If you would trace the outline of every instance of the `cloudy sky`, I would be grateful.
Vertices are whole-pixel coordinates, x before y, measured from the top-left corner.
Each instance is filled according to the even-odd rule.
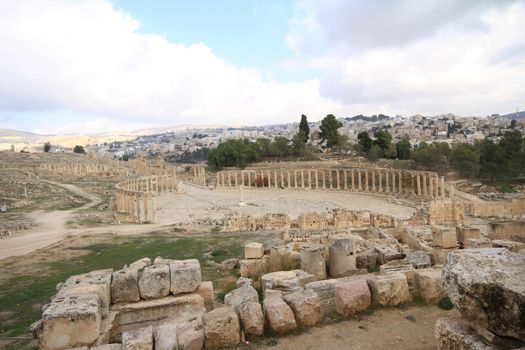
[[[0,0],[0,127],[47,133],[94,132],[187,124],[225,124],[248,125],[295,121],[304,113],[312,120],[318,120],[330,113],[340,116],[384,113],[393,115],[438,114],[482,115],[513,112],[518,107],[525,109],[525,0],[207,0],[15,0]]]

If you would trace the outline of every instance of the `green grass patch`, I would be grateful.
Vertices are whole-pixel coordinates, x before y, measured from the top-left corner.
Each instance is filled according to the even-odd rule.
[[[446,310],[450,310],[454,308],[454,306],[450,299],[447,297],[443,297],[438,303],[438,307],[441,309]]]
[[[203,280],[212,280],[223,279],[228,281],[225,289],[234,288],[235,275],[223,271],[212,264],[207,263],[206,254],[212,251],[211,260],[219,262],[225,259],[242,256],[243,245],[246,240],[254,238],[242,235],[213,237],[175,237],[158,234],[150,234],[146,236],[125,237],[117,236],[106,239],[106,243],[96,244],[84,247],[72,248],[90,252],[86,255],[55,262],[41,263],[41,269],[33,275],[17,276],[0,285],[0,309],[3,315],[0,321],[0,337],[25,335],[29,333],[28,326],[41,317],[41,306],[49,301],[56,292],[57,283],[65,281],[69,276],[88,272],[94,270],[110,268],[119,269],[125,265],[143,257],[154,258],[158,256],[171,259],[184,259],[195,258],[200,260],[202,269]]]

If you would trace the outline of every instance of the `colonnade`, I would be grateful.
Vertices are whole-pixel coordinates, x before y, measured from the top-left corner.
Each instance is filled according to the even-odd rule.
[[[400,170],[380,168],[330,168],[326,169],[273,169],[233,170],[221,171],[216,174],[216,184],[218,188],[257,187],[291,189],[330,190],[338,190],[384,194],[413,195],[426,198],[443,198],[447,196],[444,177],[439,177],[437,173],[429,172]]]
[[[206,186],[206,171],[205,167],[201,166],[194,166],[193,169],[193,182],[198,185],[202,186]]]
[[[177,188],[176,175],[164,175],[160,176],[148,176],[126,180],[116,185],[116,199],[115,197],[116,207],[118,212],[130,214],[136,223],[141,223],[146,222],[157,223],[156,213],[157,209],[157,195],[161,193],[174,192]]]
[[[81,176],[91,174],[117,174],[125,173],[129,174],[129,171],[125,171],[114,166],[102,164],[80,162],[78,163],[60,163],[42,164],[40,167],[44,172],[49,174],[64,175],[77,175]]]

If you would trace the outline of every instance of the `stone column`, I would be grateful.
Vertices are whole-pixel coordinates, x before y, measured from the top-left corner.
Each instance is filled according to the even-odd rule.
[[[221,187],[224,188],[225,186],[225,179],[224,172],[221,172]]]
[[[439,196],[439,177],[437,174],[434,178],[435,184],[435,198],[438,198]]]
[[[428,195],[427,190],[427,178],[426,174],[421,175],[423,176],[423,192],[424,196],[427,196]]]
[[[136,207],[137,213],[137,222],[139,223],[143,222],[141,220],[141,205],[140,200],[141,202],[141,198],[138,194],[136,197],[136,201],[137,209]]]
[[[291,187],[291,181],[290,170],[287,170],[287,186],[289,190]]]
[[[147,194],[145,194],[143,199],[144,209],[144,220],[147,221],[148,221],[148,209],[149,195]]]
[[[433,198],[434,196],[434,187],[433,180],[434,180],[433,176],[429,176],[429,196]]]
[[[402,193],[402,172],[399,172],[398,174],[399,182],[398,189],[399,193]]]
[[[326,189],[326,178],[325,169],[323,169],[322,172],[322,188],[325,189]]]
[[[273,171],[274,175],[274,188],[278,188],[278,184],[277,171],[275,170]]]
[[[305,170],[301,169],[301,189],[305,190],[304,189],[304,171]]]
[[[388,194],[390,191],[389,180],[390,176],[389,171],[386,171],[385,174],[385,181],[386,179],[385,185],[385,189]]]
[[[354,191],[355,191],[355,174],[353,168],[351,171],[351,190]]]
[[[343,173],[344,175],[344,189],[347,190],[348,190],[348,183],[347,178],[348,176],[347,169],[344,169]]]
[[[416,174],[417,190],[417,195],[420,196],[421,196],[421,183],[420,174],[418,174],[420,173]]]
[[[379,170],[379,192],[381,193],[383,192],[382,179],[382,172],[383,171]]]
[[[396,192],[396,181],[395,172],[392,172],[392,192]]]
[[[444,198],[445,198],[445,179],[443,175],[440,179],[441,185],[441,197]]]
[[[294,170],[294,188],[297,189],[297,170]]]
[[[156,196],[153,196],[152,207],[152,223],[157,223],[157,200]]]
[[[334,182],[333,179],[333,169],[329,169],[329,175],[330,185],[330,189],[333,189],[334,188],[333,183]]]
[[[358,180],[358,191],[360,192],[362,191],[361,180],[361,171],[359,170],[357,170]]]
[[[369,170],[365,169],[365,192],[369,192],[369,180],[368,171]]]
[[[311,175],[311,171],[310,169],[306,170],[308,171],[308,188],[311,189],[312,189]]]
[[[334,171],[336,172],[337,180],[337,189],[339,190],[341,189],[340,180],[340,171],[341,170],[337,169]]]
[[[318,171],[316,168],[315,173],[315,186],[316,190],[319,189],[319,182]]]
[[[235,180],[234,181],[236,189],[238,186],[238,171],[234,171],[234,176]]]
[[[285,189],[283,188],[285,188],[284,179],[284,173],[283,169],[280,169],[281,186],[281,188]]]
[[[252,187],[251,176],[251,171],[249,171],[247,172],[248,182],[248,187]]]
[[[375,174],[375,170],[372,170],[372,174],[371,172],[372,178],[372,191],[375,192],[376,192],[375,178],[376,178]]]

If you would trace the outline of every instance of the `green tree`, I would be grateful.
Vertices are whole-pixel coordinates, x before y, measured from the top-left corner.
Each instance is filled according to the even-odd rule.
[[[85,152],[84,147],[80,145],[76,145],[73,150],[74,153],[84,154]]]
[[[439,142],[428,144],[423,141],[413,153],[412,151],[412,158],[415,162],[418,167],[426,170],[435,171],[441,174],[445,174],[448,170],[448,157],[450,154],[450,148],[448,144],[443,142]]]
[[[224,167],[232,167],[245,168],[247,164],[259,161],[261,157],[260,151],[257,145],[247,139],[233,139],[222,143],[216,148],[208,152],[208,165],[214,169],[221,169]]]
[[[369,151],[373,144],[373,142],[369,135],[367,131],[363,131],[358,134],[358,144],[360,145],[361,149],[364,153],[368,154]]]
[[[46,142],[44,145],[44,152],[47,153],[51,150],[51,146],[52,146],[50,142]]]
[[[326,148],[332,149],[336,145],[339,140],[339,134],[338,129],[343,126],[341,122],[337,120],[335,116],[329,113],[322,121],[320,127],[320,135],[322,142],[326,141]]]
[[[256,145],[258,149],[259,154],[264,157],[270,157],[271,155],[271,143],[270,139],[266,138],[257,138],[256,143]]]
[[[525,168],[524,162],[523,145],[523,137],[522,133],[518,130],[514,129],[514,131],[506,132],[502,138],[499,142],[499,146],[502,148],[504,155],[502,162],[503,174],[507,177],[517,177]]]
[[[385,150],[383,150],[384,156],[385,158],[390,159],[395,159],[397,155],[397,152],[396,145],[390,142]]]
[[[378,145],[383,151],[384,153],[390,144],[392,139],[392,135],[386,131],[382,130],[379,130],[374,133],[375,141],[374,139],[374,144]]]
[[[310,130],[307,119],[306,115],[302,114],[301,116],[301,120],[299,124],[299,132],[303,131],[303,135],[304,141],[302,142],[306,143],[308,142]]]
[[[450,155],[450,161],[453,168],[459,172],[462,176],[470,178],[474,178],[478,176],[480,169],[480,156],[477,149],[472,145],[464,143],[460,143],[455,145],[452,149]]]
[[[368,159],[373,162],[377,161],[381,156],[383,152],[381,148],[377,145],[373,145],[369,150],[367,154],[367,159]]]
[[[296,156],[302,156],[304,153],[305,145],[306,145],[304,141],[304,131],[301,130],[293,137],[292,142],[292,146],[293,154]]]
[[[411,145],[409,140],[407,139],[403,139],[396,144],[396,148],[397,158],[401,160],[405,160],[410,158],[411,150]]]
[[[502,148],[491,140],[486,139],[476,144],[480,154],[480,174],[481,176],[490,178],[492,182],[496,179],[501,177],[503,170],[501,166],[501,163],[505,156]]]
[[[270,154],[274,157],[282,157],[289,156],[290,152],[289,147],[288,145],[289,141],[286,137],[280,136],[278,136],[274,138],[269,147]]]

